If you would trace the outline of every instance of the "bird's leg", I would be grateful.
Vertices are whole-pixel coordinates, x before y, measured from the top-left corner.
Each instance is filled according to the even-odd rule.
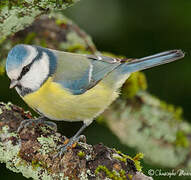
[[[23,120],[20,124],[20,125],[17,130],[18,133],[21,132],[22,129],[32,125],[35,124],[39,125],[40,124],[45,124],[49,126],[56,131],[57,130],[57,126],[56,123],[49,121],[45,121],[45,119],[48,119],[46,117],[42,116],[38,117],[40,118],[34,119],[29,119]]]
[[[83,125],[77,132],[74,136],[70,138],[68,143],[65,145],[61,147],[59,153],[55,156],[58,157],[56,156],[61,156],[67,151],[68,147],[72,146],[72,145],[80,140],[83,136],[84,135],[80,135],[83,131],[88,125],[85,123]]]

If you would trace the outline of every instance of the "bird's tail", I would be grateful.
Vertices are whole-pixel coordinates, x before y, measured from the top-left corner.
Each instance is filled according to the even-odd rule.
[[[172,50],[164,52],[149,56],[143,58],[131,60],[129,63],[128,61],[122,64],[122,68],[120,68],[122,73],[130,73],[142,70],[156,66],[164,64],[180,59],[184,57],[184,53],[180,50]]]

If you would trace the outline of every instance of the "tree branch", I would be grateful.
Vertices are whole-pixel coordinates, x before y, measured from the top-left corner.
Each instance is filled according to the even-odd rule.
[[[169,105],[144,91],[139,91],[134,97],[133,99],[127,99],[126,101],[123,99],[119,99],[100,117],[101,121],[107,124],[118,138],[120,139],[122,143],[128,146],[133,147],[139,152],[143,152],[145,156],[145,159],[148,163],[158,165],[165,167],[178,168],[182,168],[191,169],[191,150],[190,146],[191,134],[191,125],[187,122],[182,119],[181,114],[182,110],[171,105]],[[131,82],[126,81],[126,85]]]
[[[50,127],[44,124],[33,124],[30,126],[24,127],[18,134],[16,130],[23,119],[32,118],[30,112],[25,112],[20,108],[10,103],[8,104],[0,103],[0,161],[6,163],[7,168],[15,172],[21,172],[24,176],[28,178],[30,177],[34,179],[70,179],[75,180],[83,179],[81,180],[90,179],[119,179],[123,180],[131,178],[135,180],[140,178],[146,180],[152,179],[139,172],[140,170],[139,160],[138,156],[132,158],[113,149],[107,147],[102,144],[93,145],[86,144],[85,140],[78,143],[71,148],[61,157],[54,157],[58,152],[60,147],[67,141],[66,137],[62,136]]]
[[[28,0],[16,0],[18,1],[12,0],[2,0],[4,1],[0,1],[0,42],[1,42],[6,39],[7,35],[12,35],[16,32],[23,29],[27,26],[31,24],[39,15],[46,14],[54,10],[62,10],[80,0]]]

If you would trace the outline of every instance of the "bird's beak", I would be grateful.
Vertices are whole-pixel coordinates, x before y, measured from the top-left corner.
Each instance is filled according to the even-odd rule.
[[[12,80],[10,84],[9,88],[15,88],[13,87],[17,86],[18,82],[17,80]]]

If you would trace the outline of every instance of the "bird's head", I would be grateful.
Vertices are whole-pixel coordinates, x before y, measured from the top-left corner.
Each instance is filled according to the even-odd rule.
[[[33,92],[37,90],[38,90],[48,77],[50,74],[50,70],[53,68],[50,68],[50,58],[55,58],[53,53],[50,50],[43,48],[35,46],[27,45],[16,45],[16,46],[12,48],[8,55],[6,62],[6,70],[7,74],[11,81],[10,88],[14,88],[15,87],[18,93],[23,96],[26,94]]]

